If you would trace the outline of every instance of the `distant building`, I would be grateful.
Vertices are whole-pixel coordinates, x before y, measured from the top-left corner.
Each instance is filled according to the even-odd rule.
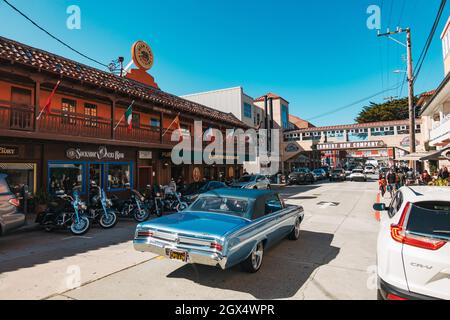
[[[286,131],[284,135],[283,148],[285,151],[283,160],[289,168],[304,166],[314,167],[314,165],[305,158],[305,152],[319,152],[319,161],[324,165],[335,167],[341,166],[356,159],[363,160],[371,159],[378,160],[382,163],[392,165],[395,161],[408,154],[409,147],[410,143],[409,138],[409,124],[408,120],[400,120],[402,121],[381,122],[361,124],[355,124],[321,127],[317,127]],[[421,133],[421,123],[419,119],[415,129],[417,136],[416,144],[419,151],[423,151],[423,141]]]
[[[309,122],[298,117],[293,115],[289,115],[290,128],[288,128],[292,130],[299,129],[314,128],[315,126]]]

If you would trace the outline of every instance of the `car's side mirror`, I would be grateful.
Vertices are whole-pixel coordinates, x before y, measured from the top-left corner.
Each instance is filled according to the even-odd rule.
[[[383,203],[377,203],[373,205],[373,209],[376,211],[388,211],[388,207]]]

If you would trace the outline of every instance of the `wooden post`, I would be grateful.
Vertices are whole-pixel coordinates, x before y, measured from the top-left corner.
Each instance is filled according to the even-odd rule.
[[[36,122],[36,118],[37,116],[40,112],[40,107],[41,81],[37,79],[35,81],[34,100],[34,107],[33,124],[33,128],[35,132],[39,131],[39,125],[37,120]]]
[[[115,99],[111,99],[111,139],[114,140],[115,140],[115,130],[114,130],[116,123],[115,125],[116,111],[116,101]]]
[[[163,125],[164,120],[164,116],[163,112],[160,112],[160,143],[163,144],[163,139],[164,123]]]

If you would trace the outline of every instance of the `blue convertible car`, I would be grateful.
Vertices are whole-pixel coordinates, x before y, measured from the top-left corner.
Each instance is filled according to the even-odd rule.
[[[224,269],[240,264],[248,272],[257,272],[261,267],[265,250],[286,237],[292,240],[298,240],[300,235],[300,225],[304,217],[303,207],[285,205],[277,193],[270,191],[231,189],[221,189],[203,194],[188,208],[184,211],[140,224],[137,228],[134,241],[134,247],[137,251],[150,252],[187,263],[200,264],[212,266],[218,266]]]

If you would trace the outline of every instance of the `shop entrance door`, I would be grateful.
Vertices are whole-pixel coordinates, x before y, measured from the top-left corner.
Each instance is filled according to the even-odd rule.
[[[89,186],[88,186],[90,189],[91,182],[95,182],[96,185],[102,187],[100,188],[105,188],[104,181],[104,164],[91,163],[90,165],[89,163]]]
[[[152,167],[139,167],[138,172],[139,190],[145,190],[145,189],[148,185],[153,186],[153,171]]]

